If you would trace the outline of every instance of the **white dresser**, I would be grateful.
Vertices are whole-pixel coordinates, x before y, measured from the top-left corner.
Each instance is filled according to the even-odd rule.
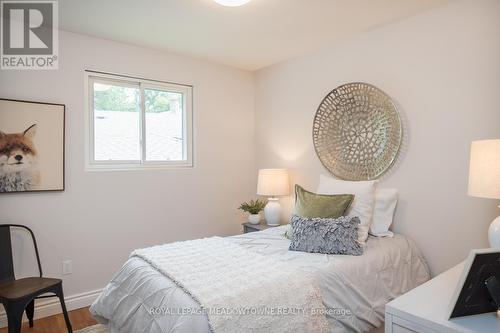
[[[449,303],[463,269],[463,264],[460,264],[420,286],[401,296],[386,305],[385,312],[385,333],[410,333],[414,332],[423,333],[449,333],[453,332],[468,333],[500,333],[500,319],[493,313],[457,318],[450,320],[447,319]]]

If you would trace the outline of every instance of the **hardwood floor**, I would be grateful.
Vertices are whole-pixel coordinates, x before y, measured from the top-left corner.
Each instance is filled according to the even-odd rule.
[[[34,327],[30,329],[27,322],[23,323],[22,333],[63,333],[67,332],[63,315],[61,314],[48,317],[39,319],[34,321]],[[88,307],[79,309],[68,312],[72,325],[74,331],[79,330],[86,327],[94,325],[97,323],[93,318],[88,310]],[[0,333],[7,333],[7,328],[0,329]]]

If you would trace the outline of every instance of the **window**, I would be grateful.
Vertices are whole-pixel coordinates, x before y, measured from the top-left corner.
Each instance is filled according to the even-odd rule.
[[[140,168],[163,167],[187,167],[192,166],[192,108],[191,104],[192,86],[183,85],[133,78],[87,71],[86,76],[88,94],[88,131],[87,168],[94,169]]]

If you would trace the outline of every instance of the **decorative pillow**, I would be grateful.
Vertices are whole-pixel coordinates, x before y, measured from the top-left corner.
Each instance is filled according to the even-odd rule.
[[[358,216],[361,223],[358,229],[358,241],[362,244],[364,244],[368,236],[369,227],[371,225],[375,199],[375,192],[377,184],[377,181],[348,181],[338,180],[328,176],[321,175],[317,192],[323,194],[334,194],[347,193],[354,194],[355,198],[348,210],[347,210],[346,215],[351,217]]]
[[[323,195],[310,192],[304,189],[300,185],[295,185],[295,214],[304,217],[331,218],[336,218],[342,216],[346,211],[354,199],[354,195],[349,194],[333,195]]]
[[[389,229],[393,221],[394,214],[398,199],[398,189],[377,189],[375,193],[375,202],[372,223],[370,227],[370,234],[375,236],[382,237],[387,236],[392,237],[393,233]]]
[[[313,253],[334,254],[361,255],[363,252],[363,247],[358,243],[357,228],[360,222],[359,217],[348,217],[344,216],[337,218],[306,218],[293,215],[290,222],[292,227],[293,233],[289,249],[295,251],[299,251]]]

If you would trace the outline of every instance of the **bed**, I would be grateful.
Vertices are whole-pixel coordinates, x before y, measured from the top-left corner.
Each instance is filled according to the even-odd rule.
[[[384,307],[387,302],[428,280],[430,276],[427,264],[413,241],[402,235],[382,238],[368,237],[363,256],[357,256],[317,254],[288,251],[290,241],[284,236],[287,225],[261,231],[224,238],[256,255],[263,255],[312,274],[321,292],[321,296],[324,308],[336,310],[325,313],[330,332],[368,332],[382,325],[384,318]],[[99,322],[108,325],[109,333],[142,332],[158,333],[162,332],[189,333],[198,332],[202,333],[212,331],[207,317],[196,312],[182,313],[152,313],[150,308],[175,309],[199,309],[200,305],[187,291],[142,259],[132,256],[104,289],[100,296],[89,309]],[[264,289],[255,292],[266,292]]]

